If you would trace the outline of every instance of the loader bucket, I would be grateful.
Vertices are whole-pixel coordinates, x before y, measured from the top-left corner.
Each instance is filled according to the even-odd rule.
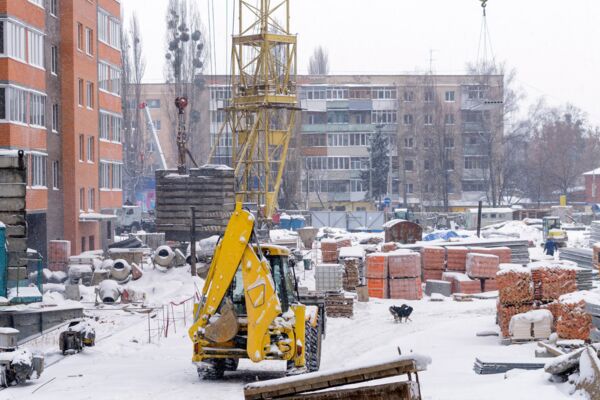
[[[216,321],[212,322],[205,327],[205,337],[210,340],[217,343],[223,343],[232,340],[238,332],[239,328],[236,314],[235,314],[232,303],[230,301],[226,301],[220,309],[220,316]]]

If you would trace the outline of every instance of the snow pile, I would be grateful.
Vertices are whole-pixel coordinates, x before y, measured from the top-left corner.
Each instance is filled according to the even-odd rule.
[[[521,239],[531,241],[538,244],[542,239],[542,233],[539,229],[527,224],[523,221],[509,221],[491,225],[482,230],[486,233],[499,234],[503,236],[508,236],[517,237]]]

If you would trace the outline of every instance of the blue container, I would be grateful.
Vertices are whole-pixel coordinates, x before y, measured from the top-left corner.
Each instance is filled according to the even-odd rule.
[[[296,230],[300,229],[304,227],[305,221],[303,218],[292,218],[291,221],[291,228],[292,230]]]
[[[281,229],[290,229],[291,227],[292,220],[288,217],[289,218],[281,218],[280,220],[280,224],[279,224]]]

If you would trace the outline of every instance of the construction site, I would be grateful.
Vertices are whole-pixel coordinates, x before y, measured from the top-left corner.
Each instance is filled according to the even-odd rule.
[[[6,143],[0,140],[0,399],[244,399],[381,400],[581,399],[600,400],[600,192],[600,128],[572,106],[540,116],[541,101],[530,117],[509,117],[519,97],[510,74],[496,61],[488,22],[495,0],[470,0],[480,24],[476,61],[460,74],[434,73],[432,50],[426,71],[403,74],[329,74],[327,55],[320,46],[312,55],[307,73],[300,67],[303,32],[294,26],[299,0],[197,0],[174,0],[144,6],[166,21],[165,47],[145,41],[144,54],[161,53],[166,82],[144,83],[141,38],[133,0],[27,0],[10,0],[1,5],[0,77],[7,69],[6,85],[0,85],[0,130],[6,126]],[[45,144],[17,138],[48,125],[49,136]],[[15,72],[16,62],[45,69],[43,75],[21,76]],[[133,15],[129,31],[121,27],[124,11]],[[23,56],[19,54],[20,28],[23,32]],[[214,17],[224,7],[225,22]],[[22,109],[15,93],[24,93]],[[220,55],[226,72],[216,67]],[[204,21],[193,20],[199,9]],[[44,89],[33,87],[46,78]],[[568,168],[569,180],[559,174]]]

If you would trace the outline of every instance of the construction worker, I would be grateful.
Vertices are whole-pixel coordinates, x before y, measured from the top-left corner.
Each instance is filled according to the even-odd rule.
[[[548,238],[548,239],[544,245],[544,252],[545,254],[550,256],[554,256],[554,253],[558,246],[557,245],[551,238]]]

